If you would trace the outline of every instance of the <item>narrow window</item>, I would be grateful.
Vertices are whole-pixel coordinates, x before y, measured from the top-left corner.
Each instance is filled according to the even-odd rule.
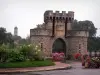
[[[79,44],[79,49],[81,49],[81,44]]]
[[[50,20],[52,20],[52,17],[50,17]]]

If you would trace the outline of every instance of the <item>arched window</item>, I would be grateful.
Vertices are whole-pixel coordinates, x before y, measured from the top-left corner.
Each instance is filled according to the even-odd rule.
[[[74,20],[74,18],[71,19]]]
[[[60,19],[61,21],[62,17],[60,17]]]
[[[52,17],[50,17],[50,20],[52,20]]]
[[[65,19],[63,16],[63,21]]]
[[[58,17],[56,17],[56,20],[58,20]]]
[[[69,22],[71,22],[71,17],[69,17]]]

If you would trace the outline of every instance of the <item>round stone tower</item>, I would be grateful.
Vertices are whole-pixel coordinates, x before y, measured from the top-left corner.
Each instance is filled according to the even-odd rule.
[[[16,27],[14,27],[14,36],[18,36],[18,28]]]

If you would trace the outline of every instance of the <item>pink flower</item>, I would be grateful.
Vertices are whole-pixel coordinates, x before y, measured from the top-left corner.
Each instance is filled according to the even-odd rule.
[[[59,53],[55,52],[57,53],[52,53],[53,60],[56,61],[60,61],[64,59],[64,53],[63,52]]]

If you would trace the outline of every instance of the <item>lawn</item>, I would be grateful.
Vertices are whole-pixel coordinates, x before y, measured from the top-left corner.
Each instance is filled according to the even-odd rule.
[[[43,61],[33,61],[19,62],[14,62],[4,63],[0,63],[0,68],[18,68],[31,67],[36,67],[49,66],[55,65],[54,62],[53,62],[50,60],[45,60]]]

